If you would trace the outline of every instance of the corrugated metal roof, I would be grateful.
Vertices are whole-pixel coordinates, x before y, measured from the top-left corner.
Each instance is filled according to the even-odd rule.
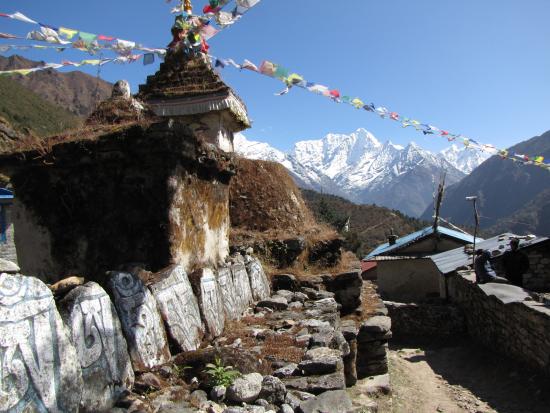
[[[13,199],[13,192],[5,188],[0,188],[0,199]]]
[[[548,238],[535,236],[529,239],[510,233],[505,233],[498,236],[476,243],[476,249],[483,249],[491,251],[493,256],[499,256],[509,249],[509,245],[510,239],[516,237],[520,239],[519,249],[523,249],[540,243],[549,240]],[[432,260],[436,265],[442,274],[448,274],[463,266],[472,264],[472,255],[465,253],[463,246],[452,250],[430,256]]]
[[[382,244],[369,253],[364,259],[368,260],[373,257],[395,251],[405,247],[416,241],[420,240],[434,233],[434,228],[431,226],[397,239],[394,245],[390,245],[389,243]],[[474,236],[444,227],[438,226],[437,230],[440,234],[463,241],[467,243],[473,243],[473,237]]]
[[[383,256],[377,256],[370,258],[369,262],[392,261],[407,260],[430,259],[428,258],[430,257],[412,256],[385,256],[381,255]]]

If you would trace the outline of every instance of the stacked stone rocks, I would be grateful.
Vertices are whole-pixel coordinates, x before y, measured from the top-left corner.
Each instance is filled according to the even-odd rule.
[[[371,376],[384,374],[388,372],[387,350],[388,346],[388,340],[392,337],[391,326],[391,319],[384,315],[377,315],[363,322],[360,327],[357,337],[357,378],[362,379]]]
[[[18,266],[13,266],[12,274],[4,272],[0,274],[0,369],[4,373],[1,383],[0,411],[32,411],[95,412],[110,411],[120,397],[128,392],[134,384],[134,372],[144,372],[160,367],[171,360],[170,344],[179,351],[196,351],[205,335],[215,338],[223,332],[225,320],[240,317],[254,297],[261,299],[270,296],[270,284],[258,260],[248,256],[220,269],[219,274],[209,269],[200,270],[191,280],[179,265],[154,274],[137,271],[108,273],[107,286],[110,296],[100,285],[75,278],[56,289],[57,304],[50,288],[38,279],[17,274]]]

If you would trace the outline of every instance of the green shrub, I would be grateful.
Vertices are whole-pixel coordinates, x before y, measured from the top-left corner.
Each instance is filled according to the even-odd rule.
[[[239,371],[234,369],[232,366],[224,366],[222,360],[216,356],[214,364],[208,363],[206,366],[206,374],[210,375],[211,384],[214,386],[220,386],[229,387],[233,383],[235,379],[241,375]]]

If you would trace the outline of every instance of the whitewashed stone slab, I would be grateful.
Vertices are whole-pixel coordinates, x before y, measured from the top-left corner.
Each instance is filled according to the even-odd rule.
[[[263,300],[270,296],[270,286],[269,281],[266,275],[260,262],[257,258],[252,258],[246,265],[250,281],[251,291],[252,289],[252,295],[255,301]]]
[[[155,274],[155,281],[149,287],[157,301],[162,317],[167,327],[168,332],[174,341],[178,343],[182,351],[192,351],[198,349],[204,334],[204,325],[201,319],[200,311],[197,300],[193,293],[192,288],[187,275],[182,266],[177,265],[161,272]]]
[[[115,308],[105,290],[95,282],[89,282],[84,285],[77,287],[67,294],[58,305],[63,320],[68,328],[80,362],[84,384],[84,388],[80,404],[80,412],[109,412],[123,392],[132,388],[134,380],[134,374],[127,348],[127,344],[123,335],[119,319]]]
[[[211,269],[201,269],[194,273],[195,277],[197,297],[199,301],[199,305],[207,328],[211,338],[217,337],[222,334],[225,323],[225,315],[222,296],[215,274]]]
[[[228,267],[222,267],[218,269],[218,283],[222,296],[226,319],[227,320],[234,320],[239,319],[242,314],[239,299],[237,295],[231,271]]]
[[[114,301],[127,342],[134,370],[139,371],[145,371],[168,362],[170,358],[166,335],[155,300],[150,291],[146,289],[140,279],[134,275],[122,272],[110,272],[108,284],[114,298]]]
[[[1,273],[0,278],[0,412],[77,412],[82,392],[82,376],[76,351],[69,339],[66,329],[56,308],[52,293],[44,283],[35,278]]]
[[[231,266],[231,270],[233,278],[233,281],[236,293],[236,299],[240,315],[243,314],[253,301],[252,293],[250,285],[250,281],[246,269],[245,265],[241,263],[236,263]]]

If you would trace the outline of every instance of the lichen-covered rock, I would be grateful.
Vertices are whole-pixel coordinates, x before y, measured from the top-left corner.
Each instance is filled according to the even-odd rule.
[[[288,307],[288,302],[286,298],[281,296],[276,296],[275,294],[275,296],[268,298],[265,299],[258,302],[257,307],[261,307],[268,308],[275,310],[286,310]]]
[[[77,412],[83,387],[80,365],[76,350],[70,342],[66,329],[56,308],[53,295],[46,285],[34,277],[16,276],[3,273],[0,277],[0,378],[0,412]]]
[[[122,328],[126,338],[133,366],[136,371],[144,371],[156,367],[169,361],[171,356],[168,347],[166,335],[154,297],[137,276],[122,272],[109,272],[108,285],[114,299],[114,303],[121,322]]]
[[[246,266],[250,281],[253,299],[257,301],[265,299],[270,296],[270,284],[268,279],[259,260],[257,258],[253,258],[249,260]]]
[[[345,390],[338,390],[334,391],[327,391],[314,398],[301,402],[296,412],[303,413],[322,413],[326,412],[335,413],[349,413],[352,409],[352,402],[349,396]]]
[[[218,283],[222,296],[225,315],[227,320],[234,320],[239,318],[242,314],[243,310],[241,310],[240,301],[237,295],[231,271],[228,267],[220,267],[218,270]]]
[[[238,308],[241,315],[248,308],[253,301],[252,290],[251,291],[250,281],[245,265],[242,263],[236,263],[231,266],[231,269],[236,295]]]
[[[286,394],[286,388],[282,381],[278,378],[273,376],[266,376],[263,378],[261,391],[259,397],[266,400],[267,402],[278,405],[283,404],[285,400]]]
[[[123,335],[119,319],[115,308],[106,292],[97,283],[89,282],[70,291],[58,305],[62,317],[69,330],[79,358],[84,385],[80,406],[80,412],[101,412],[110,410],[124,391],[131,389],[134,382],[134,374],[127,348],[127,344]]]
[[[262,389],[262,384],[263,378],[261,374],[257,373],[251,373],[242,376],[236,379],[231,386],[227,388],[226,398],[231,401],[239,403],[243,402],[248,403],[254,402],[258,397]]]
[[[194,292],[198,299],[201,312],[209,334],[212,339],[222,334],[225,324],[225,313],[222,295],[218,282],[214,273],[211,269],[206,268],[194,272],[190,277]]]
[[[298,366],[298,369],[301,369],[305,375],[319,375],[333,373],[344,368],[340,349],[336,350],[325,347],[319,347],[307,351],[303,359]]]
[[[342,306],[342,312],[346,314],[355,311],[361,304],[361,296],[363,281],[359,270],[330,276],[322,277],[327,290],[334,293],[336,301]]]
[[[204,334],[204,326],[201,318],[198,304],[187,275],[183,268],[178,265],[169,268],[155,275],[156,280],[149,287],[153,294],[157,302],[163,319],[167,327],[168,332],[173,340],[177,343],[182,351],[192,351],[198,349]]]

